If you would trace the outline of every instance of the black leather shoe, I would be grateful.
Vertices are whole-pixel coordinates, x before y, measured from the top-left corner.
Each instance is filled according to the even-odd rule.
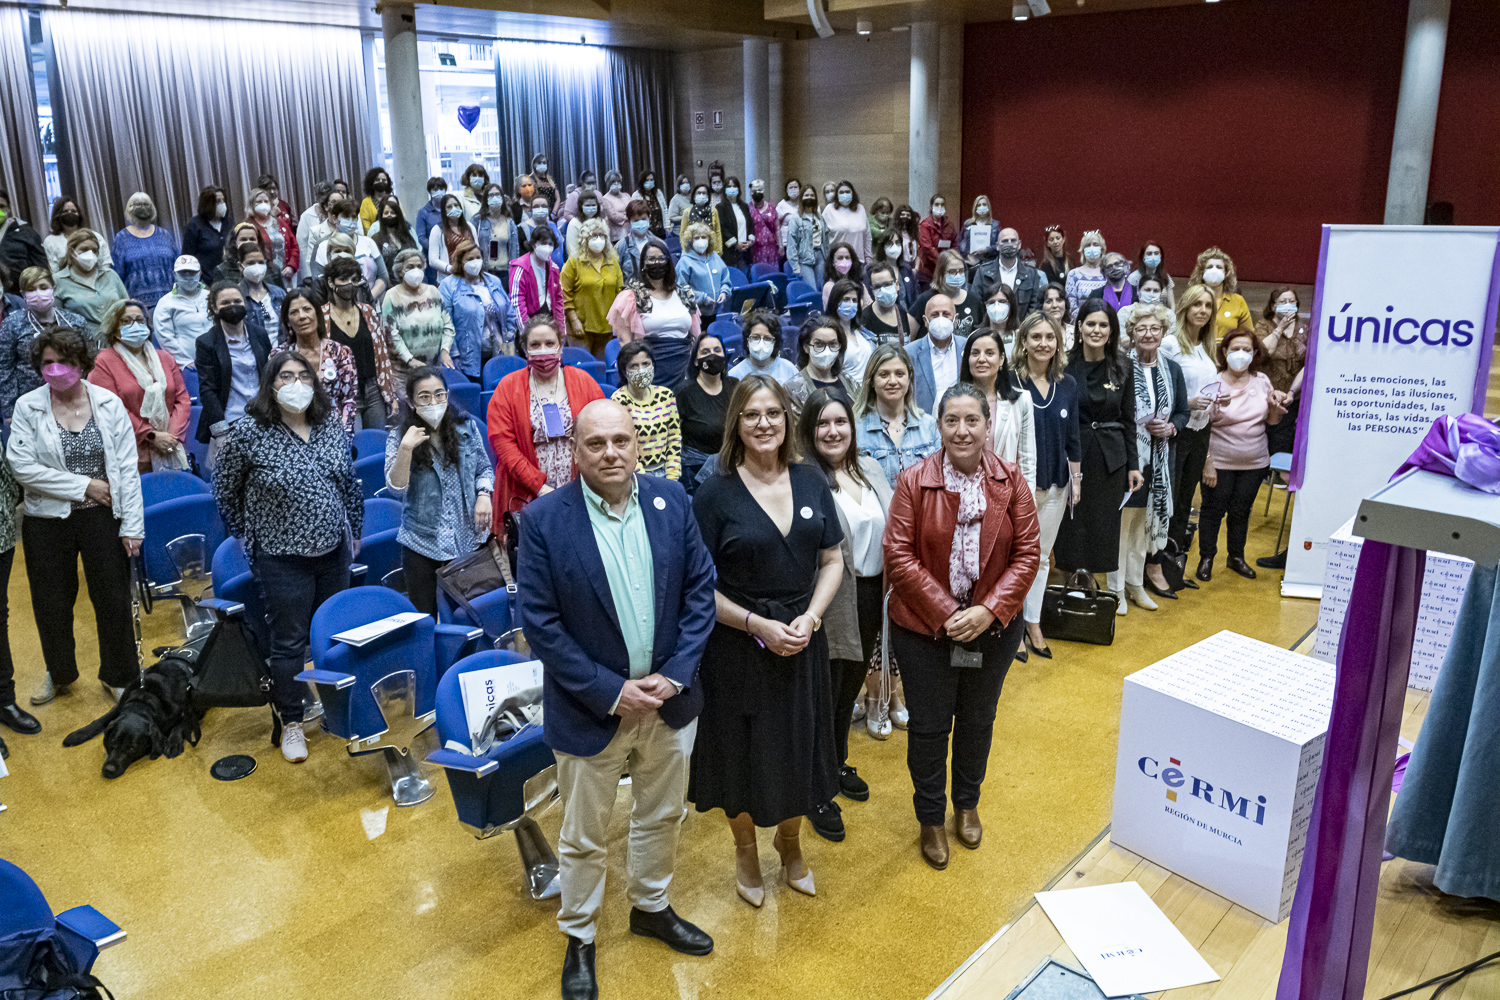
[[[0,760],[8,759],[9,755],[9,750],[3,739],[0,739]]]
[[[1287,556],[1287,551],[1283,550],[1282,552],[1276,555],[1268,557],[1261,557],[1256,560],[1255,565],[1261,568],[1283,570],[1286,568]]]
[[[813,809],[806,817],[816,832],[825,839],[834,842],[840,842],[845,839],[846,833],[840,809],[836,802],[831,801]]]
[[[1030,639],[1029,634],[1024,636],[1023,646],[1040,657],[1052,660],[1053,656],[1050,646],[1037,647]]]
[[[1191,578],[1192,577],[1185,576],[1182,582],[1182,587],[1185,589],[1200,589],[1196,581]]]
[[[36,718],[13,702],[7,706],[0,706],[0,723],[18,733],[25,735],[32,735],[41,732],[41,725]]]
[[[595,945],[570,936],[561,979],[561,1000],[598,1000],[598,990],[595,969]]]
[[[1173,600],[1178,599],[1176,593],[1169,588],[1165,589],[1159,588],[1151,581],[1149,577],[1145,577],[1144,588],[1150,593],[1156,596]]]
[[[870,793],[868,784],[860,777],[854,767],[844,764],[840,769],[839,781],[840,793],[854,801],[865,801],[869,799]]]
[[[1257,574],[1253,568],[1241,557],[1229,557],[1226,561],[1227,568],[1247,579],[1255,579]]]
[[[1195,575],[1198,580],[1205,582],[1210,582],[1212,577],[1212,570],[1213,560],[1211,557],[1200,559]]]
[[[651,913],[633,907],[630,914],[630,930],[632,934],[654,938],[664,943],[677,952],[694,956],[705,956],[712,953],[714,945],[712,938],[699,927],[683,919],[669,906],[659,912]]]
[[[1014,656],[1014,661],[1024,663],[1029,661],[1029,654],[1023,640],[1023,643]]]

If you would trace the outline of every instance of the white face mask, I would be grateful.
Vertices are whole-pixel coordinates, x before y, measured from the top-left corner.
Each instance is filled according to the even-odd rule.
[[[255,214],[263,218],[269,216],[271,209],[270,203],[265,202],[255,203],[253,210]]]
[[[708,195],[700,193],[694,197],[694,203],[701,206],[707,204],[708,200]]]
[[[885,253],[888,258],[893,259],[899,258],[902,254],[902,247],[898,244],[890,244],[885,249]]]
[[[243,271],[244,277],[249,280],[252,284],[260,284],[263,280],[267,272],[267,266],[264,264],[252,264],[244,266]]]
[[[403,280],[405,284],[414,289],[421,285],[424,275],[423,269],[419,268],[410,268],[403,273]]]
[[[1203,271],[1203,278],[1207,283],[1216,285],[1222,283],[1226,275],[1224,268],[1216,266],[1210,266]]]
[[[620,182],[611,182],[608,189],[610,193],[614,193],[618,194],[621,190],[622,186]]]
[[[945,215],[945,207],[941,205],[932,206],[931,212],[932,216],[940,218]]]
[[[215,205],[215,216],[217,219],[221,219],[225,217],[227,213],[227,204],[220,202]]]
[[[707,239],[700,238],[693,240],[692,245],[694,252],[700,255],[706,254],[709,244]]]
[[[838,355],[838,347],[811,347],[810,354],[812,367],[818,370],[827,370],[832,367]]]
[[[800,195],[800,187],[792,186],[787,189],[787,200],[793,202],[797,201]]]
[[[472,258],[464,262],[463,267],[464,272],[471,277],[479,275],[483,268],[483,261],[479,258]]]
[[[989,302],[986,308],[989,319],[993,323],[1003,323],[1008,319],[1010,311],[1009,303],[1005,301]]]
[[[1140,294],[1140,301],[1144,304],[1157,304],[1160,300],[1162,294],[1158,291],[1142,291]]]
[[[444,403],[419,406],[415,409],[419,417],[431,427],[436,428],[444,417],[448,404]]]
[[[775,346],[773,342],[762,339],[757,339],[749,342],[747,348],[751,357],[757,361],[765,362],[774,354]]]
[[[277,399],[281,406],[289,412],[299,413],[307,409],[314,396],[313,386],[297,381],[281,387],[277,391]]]
[[[597,254],[603,252],[607,241],[602,237],[591,237],[587,244],[590,251]]]
[[[585,204],[581,209],[583,216],[587,218],[593,218],[597,213],[597,206],[592,204]]]
[[[1242,372],[1248,369],[1253,359],[1253,351],[1240,349],[1228,352],[1226,357],[1229,367],[1236,372]]]
[[[946,344],[952,339],[954,323],[951,318],[943,316],[936,316],[928,321],[928,331],[931,338],[936,344]]]
[[[74,258],[75,262],[80,269],[85,272],[90,272],[94,270],[98,260],[98,254],[93,251],[85,251],[75,254]]]

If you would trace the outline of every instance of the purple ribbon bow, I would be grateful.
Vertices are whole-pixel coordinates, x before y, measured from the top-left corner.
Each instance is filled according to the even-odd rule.
[[[1488,493],[1500,495],[1500,428],[1480,416],[1470,413],[1438,416],[1418,447],[1396,472],[1397,477],[1412,469],[1418,468],[1456,478],[1468,485]]]

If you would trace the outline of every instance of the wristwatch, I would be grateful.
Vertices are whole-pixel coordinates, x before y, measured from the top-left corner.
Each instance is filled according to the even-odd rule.
[[[814,631],[820,630],[822,621],[821,617],[813,615],[809,611],[809,616],[813,619]]]

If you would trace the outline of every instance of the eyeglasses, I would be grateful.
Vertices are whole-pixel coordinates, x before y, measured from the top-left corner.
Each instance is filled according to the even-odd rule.
[[[287,385],[299,381],[305,384],[312,385],[315,381],[315,377],[310,371],[304,370],[295,371],[284,370],[277,373],[275,380],[276,385]]]
[[[741,421],[746,425],[752,427],[759,425],[763,422],[770,426],[777,426],[785,421],[785,411],[779,408],[773,408],[766,411],[745,411],[741,413]]]
[[[445,390],[438,390],[434,392],[420,392],[415,397],[415,403],[420,406],[439,404],[446,403],[449,397],[449,393]]]

